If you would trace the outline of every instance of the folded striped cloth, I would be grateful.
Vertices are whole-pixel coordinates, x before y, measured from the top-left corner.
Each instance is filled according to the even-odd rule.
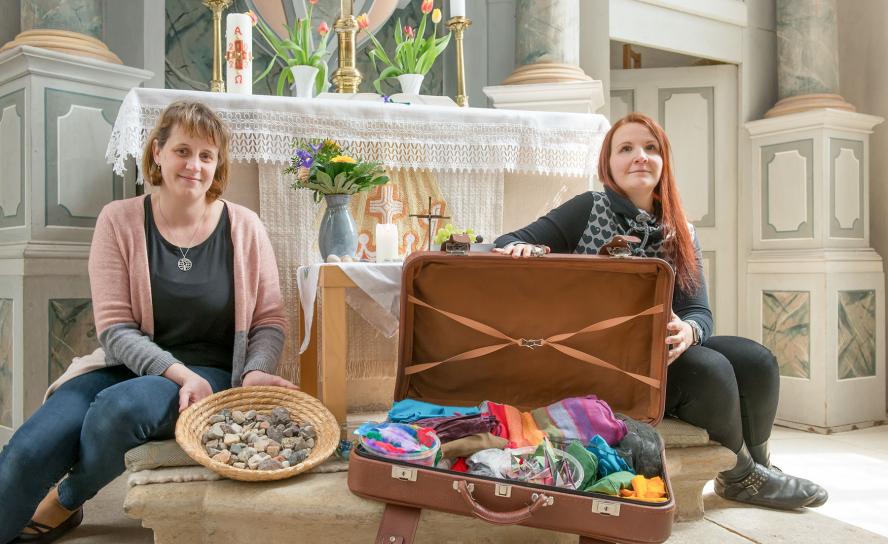
[[[590,395],[582,397],[574,397],[561,400],[543,408],[534,409],[531,413],[534,420],[541,431],[547,434],[551,441],[564,444],[577,439],[585,445],[589,444],[592,439],[596,434],[601,436],[609,445],[616,445],[627,435],[627,428],[624,422],[616,418],[608,404],[594,395]]]

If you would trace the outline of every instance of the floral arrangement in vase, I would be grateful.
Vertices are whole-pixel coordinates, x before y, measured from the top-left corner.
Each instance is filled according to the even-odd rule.
[[[294,84],[297,96],[311,97],[313,93],[318,94],[326,89],[328,68],[327,63],[328,52],[327,47],[330,30],[329,25],[323,21],[317,26],[318,42],[316,47],[312,29],[312,14],[314,6],[319,0],[308,0],[305,19],[296,19],[292,26],[287,28],[287,37],[283,39],[252,11],[248,12],[258,32],[274,53],[266,68],[253,82],[258,82],[268,75],[279,58],[285,65],[278,78],[276,90],[277,95],[283,95],[290,84]]]
[[[422,17],[417,30],[408,25],[402,27],[400,19],[397,20],[394,35],[396,47],[391,56],[369,29],[369,21],[365,13],[358,17],[359,31],[366,31],[374,46],[368,53],[375,69],[380,72],[374,84],[377,93],[382,94],[381,81],[397,77],[405,94],[418,94],[423,78],[429,71],[438,57],[448,46],[450,39],[450,33],[438,36],[437,29],[442,17],[441,10],[434,7],[434,0],[422,0],[421,9]],[[430,14],[433,26],[430,36],[426,37],[427,19]],[[377,61],[385,67],[380,71],[377,66]]]
[[[307,142],[298,147],[284,173],[295,175],[296,179],[292,186],[295,189],[309,189],[314,191],[314,201],[319,202],[325,195],[351,195],[387,183],[389,179],[381,165],[377,162],[361,161],[350,155],[335,141],[328,139],[323,141]]]
[[[318,246],[322,257],[325,261],[331,256],[353,258],[358,246],[357,227],[349,207],[351,195],[386,183],[390,180],[379,163],[362,161],[345,152],[337,142],[328,139],[323,141],[307,142],[299,146],[284,173],[291,174],[296,178],[292,185],[293,189],[310,189],[316,202],[326,200],[326,206],[319,229]]]

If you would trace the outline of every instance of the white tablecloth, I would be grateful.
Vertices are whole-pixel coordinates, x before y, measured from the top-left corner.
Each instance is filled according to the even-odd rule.
[[[346,303],[358,312],[364,319],[389,339],[398,331],[399,319],[402,263],[338,263],[336,264],[316,264],[299,267],[297,271],[297,282],[304,323],[303,341],[298,353],[302,354],[308,347],[318,287],[318,283],[321,267],[338,266],[358,287],[346,291]]]

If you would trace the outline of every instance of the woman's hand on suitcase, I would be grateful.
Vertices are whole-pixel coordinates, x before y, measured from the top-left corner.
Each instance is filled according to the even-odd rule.
[[[693,341],[693,331],[690,324],[682,320],[672,311],[670,320],[667,324],[667,331],[668,335],[665,341],[669,349],[667,355],[667,365],[672,363],[692,345]]]
[[[538,257],[550,253],[551,250],[548,246],[524,243],[515,243],[502,248],[494,248],[492,251],[506,255],[510,255],[515,258],[528,257]]]

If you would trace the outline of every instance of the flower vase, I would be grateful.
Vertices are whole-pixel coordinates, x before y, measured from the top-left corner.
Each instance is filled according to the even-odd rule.
[[[421,74],[403,74],[397,77],[398,82],[399,81],[401,88],[403,94],[414,95],[419,95],[422,82],[425,76]]]
[[[325,196],[327,207],[322,218],[319,231],[319,247],[323,260],[326,261],[329,255],[344,256],[354,256],[358,246],[357,228],[349,206],[351,194],[334,194]]]
[[[292,93],[296,96],[302,98],[312,98],[318,71],[317,67],[306,65],[298,65],[290,67],[295,82],[290,88]]]

